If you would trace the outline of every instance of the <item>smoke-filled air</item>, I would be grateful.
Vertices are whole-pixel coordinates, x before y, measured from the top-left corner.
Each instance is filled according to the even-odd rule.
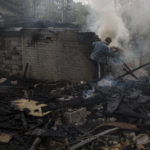
[[[107,36],[111,37],[113,41],[112,45],[116,45],[121,47],[125,50],[124,52],[128,59],[131,59],[136,61],[136,63],[141,63],[147,61],[146,55],[147,56],[149,56],[150,38],[150,16],[149,18],[150,11],[149,6],[150,8],[150,0],[89,0],[89,3],[91,7],[88,19],[87,18],[88,29],[97,33],[102,40]],[[145,56],[145,58],[139,62],[137,61],[137,57],[142,57],[140,56]]]
[[[88,23],[90,30],[94,31],[95,32],[99,35],[101,39],[103,39],[107,36],[111,37],[113,41],[117,42],[119,39],[127,41],[129,40],[129,35],[128,30],[125,25],[125,23],[124,23],[120,13],[119,13],[113,0],[92,0],[89,2],[91,6],[91,11],[90,15],[88,19]]]

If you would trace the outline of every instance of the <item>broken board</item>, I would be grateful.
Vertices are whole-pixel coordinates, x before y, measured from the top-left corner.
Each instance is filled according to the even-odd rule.
[[[21,111],[23,111],[27,109],[28,111],[29,109],[29,115],[37,117],[42,117],[47,115],[51,113],[51,111],[48,111],[43,113],[42,111],[42,107],[44,107],[48,105],[46,104],[38,104],[38,102],[33,100],[25,99],[16,99],[18,100],[14,100],[12,103],[13,106],[17,108]]]

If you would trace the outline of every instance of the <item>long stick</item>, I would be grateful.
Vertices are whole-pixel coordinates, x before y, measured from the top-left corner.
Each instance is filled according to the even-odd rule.
[[[30,149],[31,150],[37,150],[37,149],[39,146],[42,140],[40,137],[37,137],[34,141]]]
[[[116,78],[115,80],[121,79],[122,78],[129,74],[134,72],[140,69],[149,65],[150,65],[150,62],[147,63],[142,65],[130,71],[129,72],[122,75]]]
[[[42,138],[40,137],[36,137],[30,149],[31,150],[37,150],[37,149],[42,141]],[[44,127],[45,129],[49,129],[48,128],[50,122],[50,118],[47,123]]]
[[[27,71],[28,71],[29,63],[27,63],[25,67],[23,79],[24,81],[26,79]]]
[[[92,136],[92,137],[80,142],[80,143],[77,144],[72,146],[71,148],[70,146],[70,150],[75,150],[85,145],[86,144],[87,144],[99,138],[100,137],[105,135],[114,131],[116,131],[120,128],[111,128],[113,129],[106,130],[96,135]]]
[[[123,64],[128,70],[125,72],[131,71],[130,67],[124,62],[124,64]],[[132,76],[136,79],[138,79],[134,73],[130,73],[131,75]]]
[[[125,68],[125,70],[127,74],[130,70],[131,71],[130,67],[127,65],[123,59],[119,58],[120,60],[127,69],[127,71]],[[136,79],[139,79],[133,74],[135,73],[128,73]]]
[[[133,73],[129,73],[133,78],[137,79],[137,78]],[[130,71],[132,70],[128,70],[125,68],[122,69],[127,73]]]

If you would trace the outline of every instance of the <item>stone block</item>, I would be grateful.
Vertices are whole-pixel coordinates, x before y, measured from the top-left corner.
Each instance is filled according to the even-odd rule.
[[[148,135],[146,134],[140,134],[136,137],[137,139],[136,138],[137,142],[136,140],[137,145],[144,145],[150,142],[150,139]]]
[[[83,122],[87,119],[86,118],[89,114],[89,113],[86,108],[79,108],[81,109],[73,110],[69,111],[64,113],[64,117],[68,124],[69,122],[71,124],[72,123],[76,124],[77,123]]]

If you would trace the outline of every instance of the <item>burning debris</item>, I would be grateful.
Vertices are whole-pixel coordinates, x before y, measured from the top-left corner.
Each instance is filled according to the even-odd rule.
[[[35,150],[41,149],[54,150],[71,150],[84,149],[88,150],[95,149],[100,149],[105,150],[109,149],[113,150],[132,149],[147,149],[150,145],[149,123],[150,117],[150,97],[149,90],[150,84],[146,77],[143,77],[136,80],[123,80],[121,75],[117,80],[109,79],[102,80],[98,83],[87,82],[83,81],[79,83],[73,83],[66,81],[51,82],[45,81],[37,81],[24,79],[23,81],[19,79],[11,79],[1,78],[0,89],[0,93],[1,97],[0,102],[0,142],[6,144],[0,144],[0,147],[4,148],[9,147],[10,150],[17,149],[22,150],[26,149]],[[137,69],[134,69],[127,72],[128,75]],[[138,68],[138,69],[144,66],[144,65]]]
[[[150,85],[149,78],[144,76],[140,77],[135,72],[148,66],[150,62],[146,63],[142,65],[142,51],[141,54],[140,66],[133,69],[123,60],[119,57],[126,55],[117,47],[107,47],[112,42],[120,46],[124,49],[129,49],[124,46],[129,40],[129,30],[126,26],[127,22],[119,13],[121,4],[119,1],[111,1],[95,0],[91,1],[96,18],[92,17],[90,24],[96,23],[91,30],[97,33],[102,39],[106,38],[104,43],[95,33],[79,31],[80,26],[72,23],[75,18],[70,15],[73,5],[76,9],[76,3],[71,0],[57,1],[52,0],[51,3],[53,7],[53,13],[59,10],[58,16],[49,17],[45,20],[34,21],[30,22],[29,17],[26,21],[24,14],[17,16],[24,19],[18,21],[17,17],[15,21],[12,17],[12,13],[7,20],[6,16],[0,13],[0,20],[1,36],[0,40],[1,58],[1,71],[6,71],[9,75],[20,74],[20,78],[0,76],[0,149],[19,150],[109,150],[113,150],[150,149],[150,92]],[[49,0],[46,4],[40,2],[37,6],[33,5],[34,9],[34,17],[46,16],[44,7],[39,7],[44,4],[48,8]],[[111,61],[118,65],[125,73],[114,76],[108,68],[112,65]],[[100,82],[94,81],[90,81],[97,66],[99,64],[97,71],[97,78]],[[55,82],[28,79],[31,77],[38,79],[45,79],[54,80]],[[43,15],[35,14],[39,9],[43,10]],[[93,41],[94,51],[89,60],[92,46]],[[3,5],[7,6],[12,4],[3,1]],[[88,81],[75,82],[83,79]],[[19,6],[20,10],[24,11],[23,7]],[[134,79],[125,78],[128,75]],[[52,21],[54,19],[56,22],[49,22],[47,19]],[[23,27],[16,28],[16,24]],[[9,29],[4,29],[4,27],[12,27]],[[16,6],[12,12],[18,9]],[[112,59],[109,64],[108,59]],[[14,21],[10,21],[10,17]],[[30,24],[26,24],[29,20]],[[94,60],[96,63],[94,68]],[[90,61],[93,60],[93,65]],[[62,27],[57,29],[55,27]]]

